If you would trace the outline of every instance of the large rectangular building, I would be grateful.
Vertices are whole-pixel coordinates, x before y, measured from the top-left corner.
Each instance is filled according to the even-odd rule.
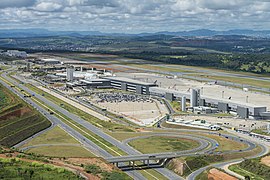
[[[158,86],[154,83],[149,83],[136,80],[122,77],[104,77],[104,79],[106,79],[110,80],[112,88],[119,89],[125,91],[136,92],[134,93],[149,95],[149,89],[150,87],[154,87]]]
[[[265,118],[265,119],[270,118],[269,113],[267,113],[267,108],[265,107],[260,107],[250,104],[243,104],[231,101],[232,100],[221,100],[202,96],[201,98],[205,100],[205,104],[211,105],[212,107],[216,107],[221,112],[226,112],[230,111],[235,112],[237,113],[239,117],[244,118],[252,117],[256,119],[260,119]],[[157,87],[151,87],[149,91],[150,91],[150,94],[155,96],[166,97],[167,92],[168,93],[173,94],[173,98],[181,99],[184,96],[191,101],[192,101],[191,94],[190,92],[180,92],[176,90],[168,89]]]
[[[82,83],[79,85],[84,86],[88,88],[111,88],[111,84],[110,80],[104,79],[89,79],[85,80],[81,80],[78,82]]]

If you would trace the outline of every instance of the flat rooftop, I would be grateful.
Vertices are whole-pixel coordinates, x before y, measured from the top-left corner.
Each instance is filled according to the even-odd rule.
[[[93,82],[107,82],[111,81],[107,79],[102,79],[96,78],[98,79],[91,79],[85,80],[81,80],[79,81],[87,84],[91,84]]]
[[[156,84],[152,83],[145,82],[141,81],[128,78],[124,77],[104,77],[104,79],[107,79],[121,82],[134,84],[148,86],[156,86]]]
[[[201,95],[201,98],[207,100],[205,101],[217,104],[219,102],[228,103],[230,106],[235,107],[240,106],[250,108],[256,108],[267,107],[263,105],[261,105],[244,102],[242,102],[235,100],[230,100],[223,98],[225,99],[220,98],[216,98],[203,95]],[[151,87],[150,89],[150,93],[157,93],[165,95],[166,91],[168,93],[172,93],[177,97],[181,97],[185,96],[188,99],[190,99],[190,92],[184,92],[176,90],[164,88],[156,87]]]
[[[45,59],[41,59],[41,61],[48,62],[61,62],[59,60],[50,58],[43,58]]]

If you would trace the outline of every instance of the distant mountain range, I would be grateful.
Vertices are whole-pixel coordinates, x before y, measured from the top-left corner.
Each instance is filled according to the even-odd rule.
[[[166,31],[159,32],[153,33],[142,33],[136,34],[114,33],[104,33],[97,31],[52,31],[45,29],[0,29],[0,38],[16,38],[35,37],[39,37],[60,36],[71,36],[75,37],[92,36],[148,36],[159,35],[164,34],[162,35],[179,36],[195,36],[208,37],[221,35],[225,36],[230,35],[239,35],[243,36],[264,37],[269,38],[270,36],[270,30],[264,30],[260,31],[244,29],[240,29],[224,31],[218,31],[206,29],[202,29],[187,31],[172,32]]]

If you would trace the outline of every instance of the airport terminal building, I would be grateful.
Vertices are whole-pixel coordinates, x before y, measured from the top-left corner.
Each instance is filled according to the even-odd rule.
[[[158,87],[157,83],[150,83],[124,77],[110,76],[98,77],[100,76],[90,74],[89,76],[86,76],[87,72],[71,72],[72,73],[66,73],[65,75],[69,81],[66,85],[71,87],[80,86],[87,88],[111,88],[135,93],[145,95],[149,95],[161,97],[171,101],[177,100],[182,102],[183,99],[188,100],[190,104],[188,109],[196,113],[215,113],[217,112],[234,113],[240,118],[249,119],[247,118],[262,119],[270,119],[270,114],[265,106],[258,106],[248,103],[240,102],[229,99],[212,98],[205,96],[201,96],[200,89],[191,89],[187,92],[180,91]],[[84,76],[80,76],[78,81],[72,82],[67,74],[77,74],[82,73]],[[182,104],[182,108],[186,106]]]
[[[150,93],[149,89],[150,87],[154,87],[158,86],[154,83],[149,83],[136,80],[122,77],[105,77],[105,79],[110,80],[111,84],[111,87],[115,89],[119,89],[120,90],[133,92],[139,94],[149,95]]]

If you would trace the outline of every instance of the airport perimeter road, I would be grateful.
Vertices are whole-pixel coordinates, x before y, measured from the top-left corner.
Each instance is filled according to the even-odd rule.
[[[101,148],[91,141],[74,129],[72,128],[68,125],[63,122],[58,118],[53,115],[50,115],[47,110],[46,110],[35,102],[30,98],[24,98],[24,96],[18,91],[13,88],[12,88],[5,82],[0,79],[0,83],[2,84],[11,91],[17,95],[21,98],[27,103],[34,107],[36,109],[55,125],[59,125],[67,132],[81,143],[83,144],[85,148],[89,150],[94,154],[98,156],[100,156],[104,158],[108,157],[112,157],[112,155],[108,153],[108,152]],[[142,174],[136,171],[131,171],[133,172],[126,172],[128,175],[137,180],[144,180],[145,178]],[[4,74],[2,74],[2,78],[3,77],[10,82],[15,85],[18,86],[19,84],[15,81],[11,79]],[[20,143],[16,146],[18,148],[19,146],[24,144],[34,137],[34,135],[26,140]],[[22,89],[21,87],[23,86],[20,86],[21,90]]]
[[[75,115],[64,109],[58,105],[48,100],[44,97],[38,94],[37,94],[23,85],[10,78],[4,74],[2,74],[2,78],[3,77],[10,82],[14,84],[25,91],[30,94],[35,94],[35,98],[39,99],[41,101],[45,104],[51,107],[62,114],[75,121],[79,124],[86,128],[103,139],[130,155],[135,155],[139,153],[134,149],[124,144],[105,133],[100,129],[86,121]],[[159,169],[155,169],[165,177],[174,180],[180,179],[182,178],[173,172],[165,168],[157,168]],[[78,138],[82,141],[88,138],[83,138]],[[131,171],[130,170],[129,174],[133,174],[135,172]],[[102,156],[105,157],[111,157],[111,155],[109,156]],[[69,132],[69,130],[66,131]]]
[[[187,180],[193,180],[200,174],[208,168],[210,167],[214,167],[222,169],[227,173],[233,175],[235,175],[235,173],[227,169],[228,166],[235,164],[241,163],[245,159],[235,159],[237,160],[232,160],[227,162],[223,162],[210,165],[199,169],[190,174],[187,178]],[[245,141],[249,142],[250,143],[258,143],[262,150],[261,152],[253,156],[247,157],[246,158],[250,159],[260,157],[265,155],[268,154],[269,150],[269,146],[262,142],[254,140],[252,140],[249,138],[239,134],[232,131],[228,131],[230,132],[245,139]]]

